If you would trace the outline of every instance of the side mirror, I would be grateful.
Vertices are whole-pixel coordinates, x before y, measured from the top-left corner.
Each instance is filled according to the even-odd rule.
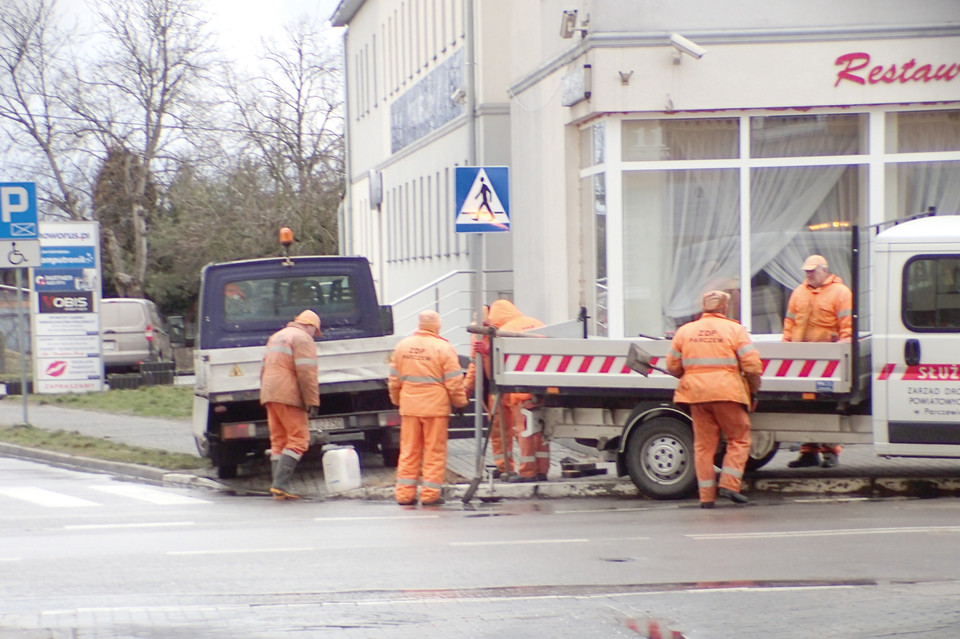
[[[186,347],[186,330],[183,316],[169,316],[167,319],[167,323],[170,337],[171,345],[175,347]]]

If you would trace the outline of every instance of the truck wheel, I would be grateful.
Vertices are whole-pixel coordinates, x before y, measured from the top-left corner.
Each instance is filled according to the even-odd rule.
[[[745,473],[752,472],[761,468],[769,462],[776,454],[779,448],[779,443],[774,440],[772,434],[768,432],[752,433],[752,441],[750,455],[747,460],[745,468]],[[721,441],[714,462],[715,466],[722,467],[722,463],[726,445],[725,442]]]
[[[222,463],[217,468],[217,476],[221,479],[232,479],[237,477],[238,471],[238,464],[234,463]]]
[[[632,480],[641,492],[654,499],[679,499],[689,497],[696,489],[696,479],[694,463],[693,437],[691,428],[680,420],[669,417],[656,417],[638,426],[630,436],[626,449],[626,466]]]
[[[198,451],[200,457],[205,458],[210,458],[211,456],[210,446],[209,442],[206,437],[202,437],[194,436],[196,447]]]
[[[397,468],[400,452],[399,448],[388,447],[388,446],[381,444],[381,454],[384,466],[388,468]]]
[[[211,461],[217,468],[217,476],[221,479],[232,479],[237,477],[239,461],[237,457],[237,453],[221,444],[217,445],[211,445]]]

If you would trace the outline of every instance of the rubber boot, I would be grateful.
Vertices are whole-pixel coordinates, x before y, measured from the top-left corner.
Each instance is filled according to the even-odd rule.
[[[803,452],[797,459],[792,461],[787,464],[789,468],[797,468],[819,466],[821,462],[820,455],[814,452]]]
[[[273,479],[273,484],[270,490],[274,495],[274,499],[281,500],[294,500],[302,498],[298,495],[294,494],[289,491],[289,485],[299,460],[289,455],[284,454],[279,456],[276,472]]]
[[[838,454],[831,452],[823,452],[823,460],[821,464],[821,468],[832,468],[838,466]]]

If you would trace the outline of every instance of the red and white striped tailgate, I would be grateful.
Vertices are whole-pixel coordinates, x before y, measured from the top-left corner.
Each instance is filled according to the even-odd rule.
[[[677,379],[654,369],[646,378],[626,366],[629,340],[589,340],[512,338],[503,340],[496,347],[499,358],[498,382],[503,385],[531,388],[544,387],[673,389]],[[836,344],[797,344],[777,342],[758,344],[763,364],[763,391],[807,393],[848,393],[850,386],[850,366]],[[644,342],[652,365],[664,368],[669,341]]]

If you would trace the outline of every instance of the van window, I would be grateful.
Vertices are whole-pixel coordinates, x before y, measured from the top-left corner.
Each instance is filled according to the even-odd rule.
[[[142,304],[135,301],[129,302],[113,302],[101,304],[101,325],[109,327],[140,327],[145,324]]]
[[[357,311],[352,278],[348,275],[314,275],[300,278],[283,277],[232,281],[226,284],[224,290],[225,317],[229,321],[289,320],[305,309],[312,309],[323,317],[348,316],[355,315]]]
[[[906,327],[917,332],[960,332],[960,255],[950,256],[917,256],[908,261],[904,268],[903,279],[903,320]]]

